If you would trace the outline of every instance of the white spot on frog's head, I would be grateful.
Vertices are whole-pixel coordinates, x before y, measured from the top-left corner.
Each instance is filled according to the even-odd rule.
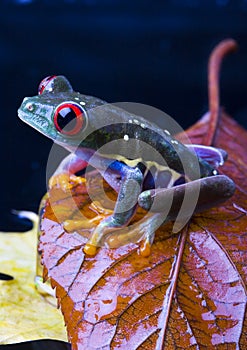
[[[168,135],[170,135],[170,132],[166,129],[164,129],[164,132]]]
[[[128,122],[132,124],[133,122],[130,118]]]
[[[79,100],[79,97],[76,97],[73,99],[78,100]]]
[[[142,123],[139,125],[144,129],[146,129],[146,124]]]
[[[137,119],[133,119],[133,122],[138,125],[139,125],[139,121]]]
[[[171,143],[174,144],[178,144],[178,141],[176,140],[171,140]]]
[[[87,104],[83,101],[78,102],[81,104],[79,105],[83,105]]]
[[[125,141],[128,141],[129,139],[129,137],[126,133],[123,138],[124,138]]]
[[[218,175],[218,171],[216,169],[214,170],[213,171],[213,175]]]

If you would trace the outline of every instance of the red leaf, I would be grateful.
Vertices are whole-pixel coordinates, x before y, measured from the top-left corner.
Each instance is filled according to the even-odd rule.
[[[85,257],[83,251],[86,239],[75,233],[67,233],[51,214],[51,209],[48,204],[42,223],[42,234],[40,247],[42,251],[43,261],[56,292],[67,326],[69,339],[75,349],[101,349],[105,348],[120,349],[154,349],[163,348],[170,349],[199,347],[208,349],[225,344],[233,348],[238,347],[240,339],[243,350],[246,345],[246,323],[243,327],[245,314],[246,298],[245,286],[247,279],[247,235],[246,171],[245,152],[247,145],[247,132],[225,115],[221,120],[215,145],[224,149],[229,153],[229,159],[223,167],[223,173],[233,178],[237,186],[237,192],[225,205],[194,216],[186,233],[171,235],[171,226],[167,224],[158,229],[150,257],[144,258],[137,254],[137,245],[132,244],[116,249],[101,248],[95,257]],[[207,115],[187,131],[193,142],[199,143],[208,121]],[[82,185],[77,191],[77,197],[84,191]]]

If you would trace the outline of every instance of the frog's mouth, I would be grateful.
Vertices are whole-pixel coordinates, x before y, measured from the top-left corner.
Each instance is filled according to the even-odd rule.
[[[42,132],[42,130],[48,130],[46,129],[50,126],[49,125],[48,121],[44,118],[37,115],[35,115],[29,116],[21,111],[17,113],[19,114],[17,115],[21,118],[20,119],[33,127],[39,131]]]
[[[24,122],[43,134],[49,137],[48,131],[49,127],[49,125],[48,121],[44,118],[40,116],[33,114],[29,115],[29,114],[19,109],[18,112],[18,117]]]
[[[18,111],[18,116],[22,121],[36,130],[40,133],[49,138],[54,142],[59,145],[65,148],[70,152],[74,152],[75,151],[77,147],[72,147],[74,146],[69,145],[63,137],[60,138],[56,132],[51,128],[47,120],[44,118],[40,116],[32,114],[29,115],[29,114],[20,109]]]

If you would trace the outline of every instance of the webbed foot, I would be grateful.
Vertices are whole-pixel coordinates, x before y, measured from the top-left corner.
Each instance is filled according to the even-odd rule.
[[[151,253],[151,248],[155,235],[155,231],[160,225],[163,220],[162,214],[158,213],[148,213],[144,218],[137,222],[129,226],[123,227],[117,229],[112,227],[110,233],[108,228],[104,231],[100,225],[97,227],[92,236],[85,245],[84,250],[85,254],[90,255],[95,255],[99,246],[105,246],[109,248],[117,248],[125,245],[131,243],[135,243],[140,242],[139,254],[144,257],[148,257]]]
[[[105,245],[104,241],[105,241],[106,234],[108,234],[112,231],[118,229],[122,227],[122,222],[116,220],[115,216],[114,215],[110,215],[110,216],[101,221],[98,226],[94,230],[92,235],[86,244],[84,248],[84,252],[88,255],[95,255],[98,247],[103,246]]]
[[[89,209],[95,213],[97,215],[90,219],[85,217],[78,219],[79,220],[71,219],[65,220],[63,223],[64,229],[68,232],[73,232],[77,230],[84,229],[92,229],[96,227],[96,226],[100,224],[100,222],[104,220],[106,216],[109,216],[113,214],[113,210],[104,208],[98,201],[94,201],[90,204]]]

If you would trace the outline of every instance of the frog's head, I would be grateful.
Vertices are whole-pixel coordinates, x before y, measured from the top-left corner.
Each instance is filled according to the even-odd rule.
[[[33,97],[25,97],[18,111],[18,116],[25,122],[37,130],[57,143],[62,145],[67,148],[77,146],[82,135],[85,131],[88,125],[88,115],[87,111],[91,108],[104,103],[104,101],[87,96],[74,91],[68,80],[63,76],[50,76],[44,79],[43,79],[38,88],[38,95]]]

